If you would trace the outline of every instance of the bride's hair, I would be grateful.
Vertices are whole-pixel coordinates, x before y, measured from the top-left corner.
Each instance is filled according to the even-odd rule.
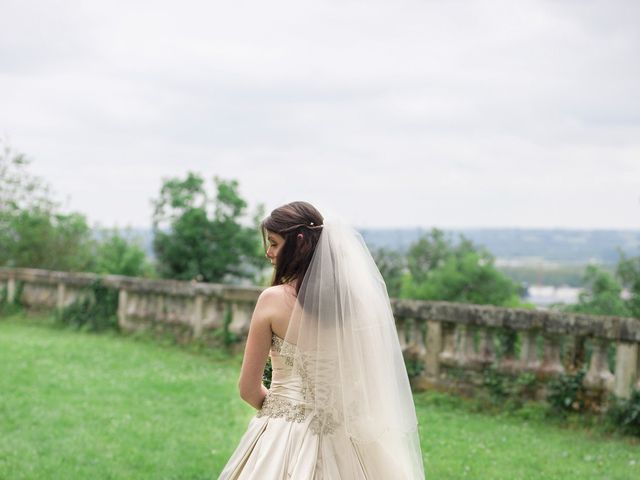
[[[296,286],[296,292],[298,292],[305,274],[313,256],[321,232],[324,219],[318,210],[308,202],[300,201],[295,201],[276,208],[261,223],[261,229],[265,251],[267,250],[266,231],[277,233],[284,237],[284,244],[279,252],[275,270],[272,281],[272,285],[279,285],[295,280]]]

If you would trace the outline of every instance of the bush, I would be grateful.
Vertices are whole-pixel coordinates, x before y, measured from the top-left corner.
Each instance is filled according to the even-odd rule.
[[[610,405],[606,413],[607,420],[623,433],[640,437],[640,389],[634,389],[629,399],[622,399],[612,395],[610,398]]]
[[[537,384],[537,380],[535,374],[527,372],[514,376],[502,373],[497,369],[496,365],[489,365],[483,372],[483,386],[486,388],[493,403],[501,403],[506,402],[510,408],[517,408],[521,406],[526,398],[533,398]]]
[[[103,285],[101,280],[98,279],[89,286],[85,295],[75,302],[62,310],[63,311],[56,316],[59,323],[90,331],[118,330],[117,314],[118,302],[118,292]]]
[[[24,282],[18,281],[16,283],[16,287],[15,296],[13,302],[8,302],[8,291],[6,287],[0,288],[0,315],[11,315],[18,312],[22,310],[22,306],[20,300],[22,294],[22,290],[24,286]]]
[[[569,412],[584,412],[586,404],[586,390],[583,384],[583,381],[587,371],[585,366],[573,374],[563,374],[556,377],[549,381],[547,399],[554,413],[564,416]]]
[[[408,377],[411,378],[419,376],[423,372],[425,368],[424,361],[420,358],[419,351],[414,347],[410,347],[403,352],[404,362]]]

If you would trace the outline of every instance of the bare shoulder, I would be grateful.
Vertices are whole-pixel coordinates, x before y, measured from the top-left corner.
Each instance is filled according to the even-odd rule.
[[[257,307],[266,310],[279,310],[283,308],[283,306],[290,302],[291,293],[284,285],[278,285],[276,286],[271,286],[263,290],[259,296],[257,302]]]
[[[263,316],[268,318],[273,329],[286,331],[286,327],[295,301],[295,291],[291,286],[283,285],[279,285],[269,287],[263,290],[260,295],[257,302],[256,309]]]
[[[271,286],[264,289],[261,293],[259,297],[259,301],[265,303],[282,300],[285,296],[286,292],[282,285],[277,285],[275,286]]]
[[[271,301],[276,301],[289,299],[294,295],[294,291],[292,287],[288,285],[276,285],[268,287],[261,292],[260,297],[262,300]]]

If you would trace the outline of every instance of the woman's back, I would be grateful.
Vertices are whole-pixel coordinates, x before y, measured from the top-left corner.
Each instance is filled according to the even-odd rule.
[[[290,284],[283,284],[267,288],[274,293],[273,309],[271,311],[271,331],[281,338],[285,338],[289,323],[296,301],[296,296],[295,287]]]
[[[261,294],[251,321],[239,384],[242,398],[258,410],[221,475],[220,479],[301,480],[386,480],[393,479],[420,480],[424,477],[415,410],[394,320],[384,282],[360,234],[354,229],[338,222],[326,223],[316,210],[303,202],[295,202],[276,209],[262,224],[270,242],[266,255],[275,267],[272,285]],[[272,381],[269,391],[260,382],[267,357],[272,358]]]

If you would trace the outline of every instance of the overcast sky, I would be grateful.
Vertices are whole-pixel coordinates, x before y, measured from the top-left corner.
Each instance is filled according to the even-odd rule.
[[[251,208],[262,202],[268,211],[291,200],[308,200],[323,210],[336,212],[360,227],[498,227],[640,228],[640,1],[350,1],[134,1],[3,0],[0,16],[0,134],[33,160],[32,171],[46,178],[68,209],[85,213],[93,225],[148,226],[151,221],[150,199],[157,196],[164,177],[185,176],[187,171],[236,179]]]

